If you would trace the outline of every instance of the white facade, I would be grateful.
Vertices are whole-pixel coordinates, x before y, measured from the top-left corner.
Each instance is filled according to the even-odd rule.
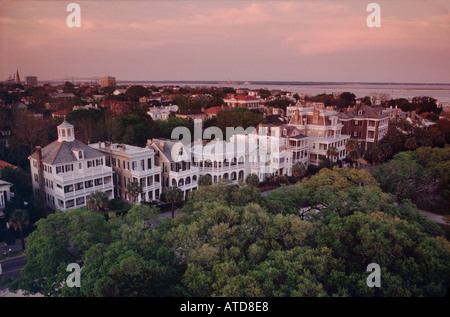
[[[245,181],[245,177],[249,174],[248,161],[244,148],[237,148],[236,143],[221,141],[212,141],[205,145],[199,144],[193,147],[192,152],[192,159],[193,165],[199,167],[199,175],[211,175],[212,183],[214,184],[224,179],[230,180],[234,183],[238,183],[238,180]]]
[[[155,159],[157,165],[161,167],[161,173],[162,189],[166,188],[176,186],[182,190],[183,194],[183,200],[186,199],[189,192],[197,189],[198,187],[199,168],[191,163],[190,149],[188,149],[179,142],[160,138],[149,141],[147,146],[155,150],[156,154]]]
[[[127,201],[131,202],[132,198],[126,192],[126,188],[129,183],[135,181],[139,183],[142,189],[142,193],[136,198],[136,202],[150,201],[158,201],[162,190],[161,179],[161,167],[156,165],[155,156],[155,150],[146,147],[144,148],[123,144],[111,144],[107,142],[100,142],[89,145],[94,149],[99,151],[105,155],[106,159],[106,165],[111,166],[114,172],[113,179],[115,197]]]
[[[54,209],[64,210],[86,206],[88,197],[91,193],[97,190],[104,192],[111,200],[113,197],[112,168],[105,165],[105,156],[99,152],[92,149],[75,139],[73,126],[64,121],[58,128],[58,140],[41,149],[39,147],[36,152],[29,156],[34,197],[39,198],[48,206]]]
[[[308,152],[309,138],[301,134],[299,130],[285,125],[281,126],[277,126],[260,124],[252,133],[244,134],[236,134],[231,138],[231,142],[235,142],[239,148],[245,148],[246,165],[247,174],[255,174],[259,176],[260,181],[265,181],[270,175],[283,175],[292,176],[292,166],[297,162],[301,162],[308,166]]]

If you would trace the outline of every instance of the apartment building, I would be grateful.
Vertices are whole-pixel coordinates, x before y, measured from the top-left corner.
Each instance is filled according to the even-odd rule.
[[[354,108],[344,109],[343,112],[339,114],[339,121],[343,124],[342,133],[349,135],[353,138],[357,139],[361,147],[364,151],[367,150],[370,145],[377,145],[382,138],[386,135],[390,119],[390,115],[386,112],[384,108],[375,108],[365,105],[357,104]]]
[[[65,121],[57,127],[58,135],[58,139],[43,148],[37,147],[35,152],[27,158],[30,162],[32,182],[34,197],[53,209],[67,210],[73,208],[78,208],[86,206],[88,197],[91,193],[97,190],[104,192],[110,200],[113,198],[113,173],[112,168],[106,165],[105,156],[101,153],[90,147],[75,139],[74,126]]]
[[[101,81],[101,88],[108,87],[115,87],[116,85],[116,78],[111,76],[104,76],[106,77],[102,77],[100,81]]]
[[[169,187],[176,186],[183,191],[183,199],[186,199],[189,192],[197,189],[198,187],[199,168],[191,163],[191,148],[183,145],[178,141],[174,141],[163,138],[155,138],[148,141],[147,147],[155,151],[155,164],[161,168],[161,176],[162,190]]]
[[[133,198],[127,192],[127,185],[134,181],[140,184],[143,192],[136,198],[134,202],[141,202],[145,201],[149,202],[159,200],[162,191],[161,180],[161,167],[155,164],[155,150],[146,147],[144,148],[129,145],[106,142],[99,142],[88,145],[105,155],[105,165],[111,167],[113,171],[114,197],[125,201],[132,202]]]
[[[345,146],[346,142],[351,136],[342,132],[343,125],[339,120],[338,113],[333,110],[328,110],[323,108],[307,107],[305,108],[299,108],[295,109],[294,113],[288,125],[295,127],[300,131],[300,133],[309,137],[308,154],[309,156],[308,160],[309,164],[318,165],[322,156],[327,157],[327,150],[334,147],[337,151],[337,156],[331,158],[333,161],[342,160],[348,155]]]

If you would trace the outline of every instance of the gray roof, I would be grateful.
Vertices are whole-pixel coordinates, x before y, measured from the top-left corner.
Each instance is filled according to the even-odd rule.
[[[90,159],[94,158],[103,157],[104,155],[100,152],[88,146],[77,140],[72,141],[61,141],[63,142],[55,141],[53,142],[43,148],[42,149],[42,162],[49,164],[58,164],[72,162],[78,160],[73,153],[72,150],[76,148],[83,150],[84,154],[83,159]],[[36,152],[29,156],[31,158],[36,159]]]
[[[363,118],[372,118],[377,119],[384,118],[388,117],[388,114],[384,113],[383,112],[384,108],[379,108],[381,107],[376,108],[365,105],[361,105],[359,109],[359,110],[363,111],[359,115],[357,110],[354,107],[353,109],[349,109],[347,113],[342,113],[344,112],[339,113],[338,117],[342,119]]]

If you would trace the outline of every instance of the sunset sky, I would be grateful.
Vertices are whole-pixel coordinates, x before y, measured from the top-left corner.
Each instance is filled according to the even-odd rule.
[[[73,1],[81,5],[81,28],[69,28],[66,23],[68,1],[0,0],[0,80],[4,80],[18,69],[22,78],[29,75],[38,76],[39,81],[73,77],[89,77],[115,76],[117,80],[158,80],[283,81],[340,81],[450,83],[450,0],[415,1],[411,0],[369,1],[353,0],[305,1],[232,0],[224,1],[209,0],[193,1],[189,0],[93,1]],[[381,28],[369,28],[366,23],[367,15],[366,7],[371,1],[381,5]]]

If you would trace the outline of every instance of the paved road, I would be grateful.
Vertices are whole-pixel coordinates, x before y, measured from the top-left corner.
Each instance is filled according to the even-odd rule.
[[[447,225],[450,223],[447,223],[442,215],[437,214],[433,213],[418,209],[418,212],[426,216],[430,219],[438,223],[444,224],[448,224]]]
[[[6,276],[14,280],[20,277],[20,271],[22,268],[26,263],[26,258],[23,256],[16,256],[18,257],[9,258],[2,260],[0,260],[0,267],[1,265],[0,273],[1,271],[0,277],[2,277]],[[6,289],[5,288],[5,287],[1,287],[0,290]]]

